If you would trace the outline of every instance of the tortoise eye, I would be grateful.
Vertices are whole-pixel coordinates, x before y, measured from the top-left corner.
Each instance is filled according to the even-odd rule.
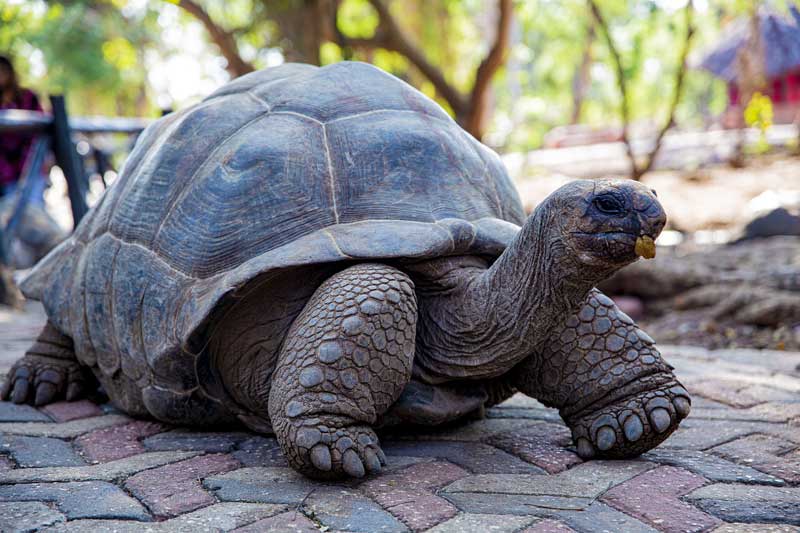
[[[624,210],[622,205],[615,197],[608,195],[600,196],[595,198],[593,203],[600,212],[607,214],[619,214]]]

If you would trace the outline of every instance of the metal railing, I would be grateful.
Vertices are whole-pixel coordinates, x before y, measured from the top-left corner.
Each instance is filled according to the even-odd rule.
[[[73,136],[74,132],[86,135],[113,133],[136,135],[148,125],[151,120],[119,117],[68,117],[64,97],[60,95],[52,95],[50,99],[52,114],[22,110],[0,110],[0,133],[16,133],[31,134],[34,138],[18,183],[12,212],[4,228],[0,225],[0,263],[7,264],[7,249],[32,198],[35,176],[40,170],[48,150],[52,150],[57,165],[61,168],[67,183],[67,190],[75,227],[88,211],[87,196],[88,182],[83,159],[77,151]],[[102,161],[107,164],[107,157]]]

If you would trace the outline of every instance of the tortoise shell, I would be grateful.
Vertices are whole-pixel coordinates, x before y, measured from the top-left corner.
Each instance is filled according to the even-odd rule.
[[[158,403],[158,394],[196,395],[206,377],[196,367],[197,355],[202,349],[202,332],[219,308],[241,296],[251,282],[291,268],[353,260],[420,259],[459,254],[500,255],[525,218],[521,202],[497,155],[462,130],[437,104],[407,84],[366,63],[344,62],[321,68],[290,63],[239,77],[196,105],[156,121],[143,132],[117,180],[66,241],[44,258],[21,285],[24,295],[42,301],[50,321],[73,340],[79,361],[93,367],[103,383],[117,393],[122,407],[134,413],[142,411],[140,390],[154,397],[145,404]]]

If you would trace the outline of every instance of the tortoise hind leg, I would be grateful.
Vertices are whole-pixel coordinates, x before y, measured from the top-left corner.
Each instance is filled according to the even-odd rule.
[[[72,401],[83,397],[96,386],[96,380],[90,370],[79,363],[74,353],[72,340],[57,330],[49,321],[45,326],[35,342],[22,358],[13,365],[0,392],[0,399],[12,401],[17,404],[31,403],[37,406],[48,404],[61,399]]]
[[[274,431],[290,464],[305,475],[322,479],[363,476],[380,470],[385,460],[372,427],[397,399],[410,378],[413,359],[417,312],[413,283],[405,274],[386,265],[360,264],[335,274],[318,288],[288,332],[273,376],[269,402],[269,412]]]

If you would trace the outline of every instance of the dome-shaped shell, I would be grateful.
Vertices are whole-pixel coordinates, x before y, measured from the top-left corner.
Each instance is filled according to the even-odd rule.
[[[295,266],[355,259],[421,258],[460,253],[500,254],[525,217],[518,197],[497,156],[458,127],[437,104],[403,82],[365,63],[340,63],[322,68],[291,64],[256,72],[235,80],[196,105],[155,122],[142,133],[119,178],[69,238],[41,262],[21,286],[27,296],[42,300],[52,323],[74,339],[79,358],[110,376],[119,370],[139,386],[147,382],[177,390],[190,390],[197,386],[193,355],[186,345],[220,301],[255,278]]]

